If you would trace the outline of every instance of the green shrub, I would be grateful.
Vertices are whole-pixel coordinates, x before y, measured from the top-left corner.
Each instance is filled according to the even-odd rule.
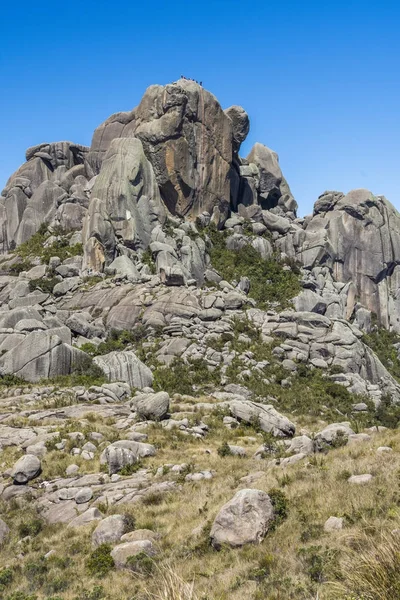
[[[209,370],[205,361],[201,360],[192,360],[187,364],[179,359],[175,359],[168,368],[163,365],[157,365],[153,372],[154,378],[153,388],[157,391],[166,391],[171,395],[175,393],[186,395],[193,395],[194,391],[194,386],[201,389],[220,382],[219,368],[212,371]]]
[[[150,247],[143,252],[141,259],[141,262],[149,267],[150,271],[152,274],[156,274],[156,266]]]
[[[17,591],[11,594],[12,595],[7,596],[5,600],[37,600],[38,597],[34,594],[29,594],[19,591]]]
[[[154,559],[150,557],[144,552],[140,552],[140,553],[134,556],[130,556],[127,561],[126,566],[131,570],[143,576],[148,576],[152,574],[155,568],[155,563]]]
[[[213,227],[209,227],[206,232],[211,242],[211,247],[209,251],[212,265],[226,281],[238,280],[245,275],[250,281],[250,290],[249,294],[257,303],[260,308],[267,308],[272,305],[276,305],[282,309],[290,306],[290,300],[301,291],[299,279],[299,268],[291,264],[291,270],[283,269],[285,263],[279,260],[276,256],[269,259],[263,259],[260,255],[250,244],[237,251],[229,250],[226,246],[227,233],[218,231]]]
[[[23,521],[19,524],[18,528],[18,532],[19,536],[23,538],[28,536],[35,537],[42,531],[43,527],[43,522],[39,517],[34,517]]]
[[[92,575],[102,577],[108,574],[114,567],[114,562],[111,556],[111,549],[110,545],[106,544],[102,544],[92,552],[87,560],[86,565],[88,572]]]
[[[4,568],[0,570],[0,591],[10,584],[12,582],[14,574],[12,569],[8,568]]]
[[[372,349],[389,372],[400,382],[400,360],[396,349],[393,345],[400,342],[400,337],[396,332],[388,330],[384,328],[379,328],[372,332],[363,336],[362,341]]]
[[[0,387],[24,386],[28,383],[24,380],[18,377],[13,374],[6,374],[0,376]]]
[[[39,290],[45,293],[52,293],[54,288],[56,284],[60,282],[59,278],[54,277],[52,278],[44,278],[34,279],[29,281],[29,288],[30,292],[37,290]]]
[[[229,444],[226,442],[224,442],[217,450],[218,455],[221,457],[231,456],[232,454]]]
[[[283,491],[277,488],[272,488],[268,493],[271,500],[272,505],[274,509],[274,518],[273,527],[275,528],[283,522],[287,518],[289,510],[288,507],[288,501],[287,497]]]
[[[87,343],[82,346],[81,349],[82,350],[91,356],[97,356],[107,354],[113,351],[120,351],[136,345],[147,337],[147,330],[145,326],[138,324],[131,330],[112,330],[107,337],[106,341],[102,342],[97,346],[91,343]]]
[[[22,272],[24,271],[28,271],[34,266],[32,262],[27,259],[23,259],[17,262],[16,262],[10,266],[9,270],[10,274],[18,275]]]
[[[143,468],[143,463],[142,465],[141,461],[137,461],[137,462],[130,464],[124,466],[119,472],[120,475],[125,476],[129,476],[137,472],[141,469]]]

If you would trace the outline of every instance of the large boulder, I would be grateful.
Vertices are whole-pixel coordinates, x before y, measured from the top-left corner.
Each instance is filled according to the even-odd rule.
[[[146,394],[140,395],[134,398],[133,403],[134,407],[135,407],[139,417],[145,419],[159,421],[167,416],[169,409],[169,401],[170,401],[168,393],[164,392],[159,392],[155,394]]]
[[[63,218],[57,213],[60,205],[73,195],[72,187],[77,182],[82,185],[86,180],[85,156],[89,148],[64,141],[53,143],[44,143],[26,150],[26,161],[9,179],[0,197],[0,248],[7,251],[17,244],[27,241],[38,229],[45,222],[64,225]],[[76,225],[80,228],[82,223],[78,221]]]
[[[290,253],[308,269],[319,266],[323,262],[330,270],[337,281],[350,284],[346,318],[350,318],[358,302],[376,315],[383,326],[400,331],[400,299],[398,293],[400,282],[400,216],[396,209],[382,196],[375,196],[367,189],[355,189],[345,195],[339,192],[325,192],[315,204],[313,217],[305,219],[304,230],[288,233],[281,248]]]
[[[297,208],[297,204],[292,195],[289,187],[280,169],[278,156],[276,153],[260,143],[256,143],[247,157],[248,163],[253,164],[258,168],[258,178],[256,186],[258,202],[264,210],[279,209],[279,212],[285,213],[288,212],[295,213]]]
[[[142,389],[151,386],[153,381],[153,376],[151,370],[139,360],[133,351],[114,351],[108,354],[95,357],[94,361],[102,370],[106,375],[110,382],[115,381],[120,381],[128,383],[131,388]]]
[[[131,561],[128,559],[132,559],[136,556],[145,554],[150,557],[156,556],[157,552],[151,540],[141,540],[139,541],[128,542],[115,546],[111,552],[111,556],[113,559],[117,569],[121,569],[127,566]]]
[[[282,415],[271,405],[267,405],[245,400],[232,400],[229,404],[230,411],[233,416],[240,420],[250,424],[256,423],[262,430],[277,437],[292,437],[295,432],[295,425],[286,417]]]
[[[0,357],[0,374],[13,374],[27,381],[35,382],[41,379],[54,377],[60,375],[67,375],[77,369],[85,368],[90,361],[87,354],[63,342],[60,337],[48,329],[47,331],[34,331],[25,337],[11,349]]]
[[[226,544],[232,547],[239,547],[251,543],[255,544],[261,542],[265,536],[271,523],[274,518],[274,509],[270,497],[265,492],[255,489],[242,489],[236,493],[234,497],[221,508],[213,523],[210,534],[211,543],[217,549]]]
[[[119,541],[126,532],[127,530],[127,518],[123,515],[114,514],[116,515],[111,515],[102,520],[97,526],[92,535],[92,545],[96,547],[102,544],[112,544]]]

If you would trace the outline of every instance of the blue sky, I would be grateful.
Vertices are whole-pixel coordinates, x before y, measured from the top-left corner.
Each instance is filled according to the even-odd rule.
[[[113,112],[130,109],[138,103],[146,87],[153,83],[165,84],[178,78],[181,73],[204,82],[205,87],[214,93],[224,107],[240,103],[250,115],[252,129],[240,152],[245,157],[254,142],[260,141],[278,152],[282,169],[298,202],[300,215],[310,213],[314,202],[325,189],[347,190],[365,186],[377,194],[384,194],[400,210],[400,131],[399,108],[400,8],[397,3],[385,1],[269,1],[204,0],[200,3],[177,0],[151,2],[86,0],[82,4],[16,1],[2,4],[0,31],[0,187],[23,161],[26,148],[37,143],[66,139],[89,145],[94,128]]]

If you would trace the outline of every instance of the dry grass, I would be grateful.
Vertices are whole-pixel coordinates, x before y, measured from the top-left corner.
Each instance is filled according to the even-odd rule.
[[[1,516],[11,525],[12,535],[9,543],[0,550],[0,565],[10,565],[15,575],[4,596],[18,590],[37,594],[39,600],[57,597],[67,600],[93,600],[101,585],[99,600],[148,600],[152,599],[203,600],[312,600],[318,596],[319,600],[367,600],[371,598],[392,600],[395,596],[369,596],[355,587],[358,578],[367,580],[363,572],[388,571],[395,562],[398,542],[390,536],[390,531],[400,527],[400,431],[374,435],[371,441],[333,450],[327,454],[309,458],[284,470],[280,466],[267,468],[267,461],[254,460],[253,454],[263,438],[251,428],[228,430],[222,424],[222,416],[203,417],[210,427],[208,437],[199,440],[157,426],[148,428],[149,442],[157,445],[157,455],[143,463],[154,472],[162,464],[190,463],[194,471],[209,469],[215,472],[213,480],[194,483],[182,481],[169,471],[153,480],[178,479],[178,491],[160,497],[159,501],[109,506],[107,514],[127,512],[135,517],[137,528],[150,528],[160,534],[159,552],[151,578],[128,571],[114,571],[102,578],[89,575],[85,565],[91,551],[90,536],[95,524],[76,530],[60,526],[47,526],[21,545],[21,517],[34,519],[29,503],[12,503],[0,507]],[[225,548],[217,553],[208,543],[209,528],[219,509],[241,487],[254,487],[267,491],[278,487],[288,497],[289,517],[266,537],[262,544],[235,550]],[[27,563],[41,564],[41,557],[50,550],[54,551],[52,560],[47,562],[45,581],[27,576]],[[220,457],[216,449],[225,441],[244,446],[248,453],[246,459],[233,456]],[[328,534],[323,531],[324,521],[331,515],[344,517],[345,530]],[[349,475],[371,473],[375,477],[366,487],[347,484]],[[53,451],[46,456],[46,465],[63,461],[62,454]],[[259,479],[249,484],[241,483],[240,478],[253,472],[261,472]],[[108,434],[116,430],[112,426],[99,421],[92,425]],[[391,445],[394,452],[382,454],[375,452],[379,445]],[[82,468],[96,471],[98,464],[87,462]],[[67,423],[68,430],[79,430],[79,423]],[[7,449],[8,461],[14,457],[14,450]],[[382,550],[377,558],[375,546]],[[363,544],[355,545],[355,540],[363,540]]]

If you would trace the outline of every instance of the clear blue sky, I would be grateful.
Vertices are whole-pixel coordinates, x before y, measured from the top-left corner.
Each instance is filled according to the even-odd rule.
[[[172,82],[182,74],[204,81],[205,87],[216,95],[224,107],[239,103],[249,112],[252,129],[241,151],[245,156],[255,141],[260,141],[278,152],[283,171],[299,204],[299,215],[308,213],[319,194],[328,189],[346,191],[358,187],[367,187],[377,194],[383,194],[400,209],[400,123],[399,119],[400,73],[400,6],[394,1],[270,1],[205,0],[198,2],[178,0],[143,2],[132,0],[87,0],[81,3],[57,3],[16,0],[2,3],[0,30],[0,187],[23,161],[26,147],[42,142],[66,139],[89,145],[94,128],[112,113],[135,107],[148,84]]]

